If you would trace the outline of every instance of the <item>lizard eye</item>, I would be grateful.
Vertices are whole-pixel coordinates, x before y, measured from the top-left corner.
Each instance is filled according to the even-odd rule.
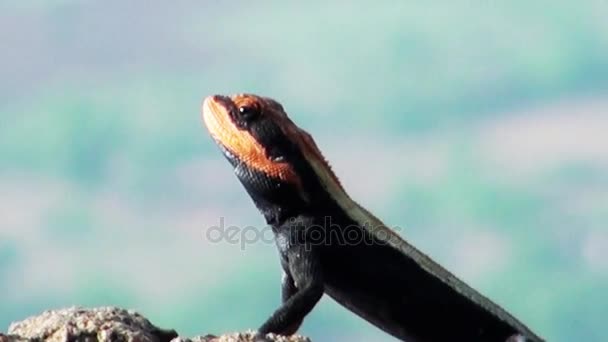
[[[259,106],[255,105],[247,105],[245,106],[240,106],[238,109],[239,114],[241,118],[248,121],[252,120],[260,114],[260,110]]]

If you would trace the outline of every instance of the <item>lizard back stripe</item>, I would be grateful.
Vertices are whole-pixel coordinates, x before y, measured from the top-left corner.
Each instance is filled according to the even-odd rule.
[[[454,290],[482,307],[510,325],[529,335],[535,336],[530,330],[513,316],[459,279],[450,272],[435,262],[426,255],[407,242],[393,230],[389,228],[380,220],[349,197],[333,172],[312,140],[310,136],[306,146],[303,150],[304,154],[316,174],[324,189],[353,221],[358,222],[361,227],[366,228],[376,237],[413,259],[430,274],[450,286]]]

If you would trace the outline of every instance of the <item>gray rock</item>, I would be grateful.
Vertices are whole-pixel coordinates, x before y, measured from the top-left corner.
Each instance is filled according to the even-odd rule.
[[[46,311],[39,315],[30,317],[22,321],[13,323],[9,327],[8,334],[0,334],[0,342],[95,342],[99,341],[118,342],[253,342],[254,332],[234,333],[218,336],[208,335],[189,338],[179,337],[175,331],[158,328],[143,316],[134,311],[113,307],[86,308],[72,307],[63,309]],[[278,342],[311,342],[308,338],[296,335],[290,336],[284,336],[268,334],[268,340]]]

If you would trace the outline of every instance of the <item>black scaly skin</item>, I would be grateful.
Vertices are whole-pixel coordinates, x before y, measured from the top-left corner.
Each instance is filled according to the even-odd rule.
[[[371,232],[365,222],[355,222],[324,188],[313,169],[296,145],[277,128],[275,123],[269,120],[260,119],[248,123],[244,129],[248,130],[260,144],[292,166],[301,180],[301,187],[272,178],[248,166],[220,144],[225,155],[235,169],[235,173],[274,232],[283,270],[282,291],[282,304],[258,330],[261,341],[267,333],[293,334],[324,293],[371,323],[401,340],[416,341],[543,341],[522,325],[514,326],[463,295],[422,267],[409,255],[389,245]],[[306,193],[306,200],[302,195],[302,188]]]

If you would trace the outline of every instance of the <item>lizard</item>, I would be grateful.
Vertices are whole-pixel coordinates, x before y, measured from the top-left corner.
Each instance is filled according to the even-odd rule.
[[[462,281],[405,240],[371,213],[351,199],[310,135],[291,120],[282,105],[272,98],[244,93],[230,96],[212,95],[205,98],[202,105],[203,121],[210,135],[233,168],[235,174],[273,231],[282,269],[281,305],[259,328],[256,336],[263,342],[267,333],[293,335],[324,294],[385,332],[401,340],[414,341],[544,341],[538,335],[501,307]]]

